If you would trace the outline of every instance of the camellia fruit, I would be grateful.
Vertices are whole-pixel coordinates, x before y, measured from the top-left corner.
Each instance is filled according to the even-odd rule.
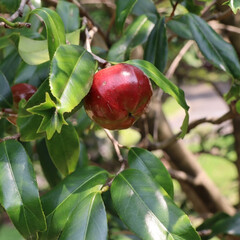
[[[137,67],[127,64],[122,63],[98,71],[94,76],[92,86],[84,101],[84,105],[87,113],[91,119],[104,128],[112,130],[125,129],[131,127],[136,120],[142,115],[152,96],[152,89],[150,81],[146,75]]]
[[[11,88],[13,99],[13,109],[11,108],[6,108],[1,110],[10,116],[7,119],[7,120],[15,125],[16,125],[18,105],[19,103],[22,99],[29,100],[32,95],[37,91],[37,88],[35,86],[25,83],[18,83],[20,84],[13,85]]]

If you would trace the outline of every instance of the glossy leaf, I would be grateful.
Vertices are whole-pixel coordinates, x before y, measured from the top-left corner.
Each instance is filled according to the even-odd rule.
[[[31,14],[35,14],[42,18],[45,24],[47,34],[48,50],[50,59],[52,59],[54,54],[56,50],[61,44],[65,44],[66,40],[64,26],[63,22],[61,18],[55,11],[48,8],[37,8],[32,11]]]
[[[193,39],[193,36],[191,31],[188,26],[187,22],[186,15],[177,15],[179,16],[175,16],[174,18],[167,22],[167,24],[166,24],[168,28],[179,36],[184,39],[189,39],[189,40]]]
[[[13,100],[12,97],[11,89],[7,80],[3,73],[0,70],[0,108],[11,108]]]
[[[61,177],[57,169],[53,163],[48,152],[47,145],[46,147],[45,139],[41,139],[41,140],[36,142],[36,146],[38,157],[39,155],[39,160],[44,174],[50,186],[53,187],[57,185],[61,180]]]
[[[144,59],[150,62],[156,66],[161,72],[163,72],[166,66],[167,61],[168,47],[168,43],[166,34],[165,19],[163,18],[159,18],[148,39],[146,45],[144,53]]]
[[[49,57],[48,42],[47,40],[35,40],[24,36],[20,36],[19,41],[18,50],[21,57],[27,64],[32,65],[38,65],[43,63],[49,61]],[[75,31],[67,34],[66,35],[66,39],[69,43],[78,45],[79,43],[79,39],[80,31],[79,29]]]
[[[138,0],[134,7],[132,11],[132,13],[138,16],[145,14],[147,15],[152,14],[158,16],[158,13],[155,5],[153,1],[151,0]]]
[[[78,167],[82,168],[88,166],[89,160],[87,149],[85,145],[81,140],[80,142],[80,152],[78,160]]]
[[[131,51],[133,48],[139,45],[144,43],[147,39],[154,25],[148,18],[146,15],[142,15],[137,18],[126,30],[122,38],[113,45],[110,50],[107,57],[109,61],[120,62],[121,62],[128,59]]]
[[[77,106],[86,95],[91,87],[93,76],[96,70],[97,64],[90,53],[80,46],[70,45],[65,45],[59,47],[52,61],[50,73],[50,85],[52,94],[56,97],[59,102],[58,111],[59,113],[70,112],[76,106]]]
[[[235,78],[240,80],[240,64],[236,53],[232,45],[226,42],[202,19],[196,15],[192,14],[186,14],[188,25],[192,33],[193,37],[202,53],[205,57],[208,60],[220,69],[229,73]]]
[[[95,192],[90,194],[86,197],[80,200],[79,204],[74,210],[73,214],[70,216],[68,221],[63,230],[59,239],[62,240],[74,239],[91,240],[95,239],[102,240],[107,240],[107,218],[105,209],[100,192]]]
[[[68,224],[67,226],[68,219],[71,219],[71,215],[73,214],[72,218],[78,217],[75,214],[76,207],[78,207],[78,214],[85,210],[80,207],[86,207],[79,203],[85,199],[89,194],[99,194],[100,190],[105,183],[108,177],[108,175],[106,171],[96,167],[89,167],[82,170],[77,170],[73,173],[65,178],[62,182],[41,198],[42,202],[44,211],[46,215],[47,219],[48,230],[39,236],[41,240],[57,239],[66,226],[66,233],[67,235]],[[103,221],[102,226],[105,226],[105,217],[103,217],[104,213],[101,212],[101,221]],[[76,222],[73,224],[78,224],[80,230],[82,222]],[[106,230],[102,229],[102,233]],[[79,239],[85,239],[83,238],[76,238]]]
[[[74,127],[70,124],[63,126],[61,133],[55,133],[51,139],[50,140],[46,140],[47,147],[51,158],[56,167],[63,175],[67,175],[74,171],[77,165],[80,151],[79,139],[76,131]]]
[[[174,240],[185,239],[200,240],[200,238],[195,230],[192,226],[188,218],[181,209],[178,208],[165,192],[166,191],[161,192],[149,177],[138,170],[132,169],[128,169],[118,175],[114,180],[111,187],[111,194],[114,206],[118,214],[125,224],[142,239],[155,240],[163,239]]]
[[[182,131],[180,137],[184,137],[187,131],[189,118],[188,111],[189,108],[185,100],[185,97],[184,92],[169,80],[153,65],[149,62],[142,60],[130,60],[125,63],[127,63],[133,65],[137,67],[143,71],[146,75],[154,81],[157,86],[161,88],[164,92],[169,94],[170,95],[175,98],[175,99],[178,103],[185,111],[185,117],[183,123],[181,127]]]
[[[18,231],[27,239],[35,239],[38,231],[44,231],[46,227],[45,217],[42,208],[39,196],[35,173],[31,162],[23,146],[18,142],[14,140],[8,140],[0,143],[0,203],[5,209]]]
[[[228,2],[229,7],[231,7],[231,8],[235,15],[240,8],[240,0],[229,0],[229,4]]]
[[[134,147],[129,150],[128,157],[128,161],[130,168],[137,169],[149,176],[160,188],[164,188],[164,189],[172,199],[174,195],[173,184],[172,180],[167,170],[161,161],[154,155],[150,152],[144,149]]]
[[[20,140],[23,141],[31,141],[44,137],[44,135],[43,133],[39,133],[37,132],[40,125],[42,121],[42,117],[37,115],[21,115],[23,116],[18,116],[17,120],[17,124],[20,134]]]
[[[69,2],[61,1],[59,1],[57,5],[56,11],[60,16],[64,24],[65,29],[66,33],[72,32],[76,30],[80,27],[80,20],[79,11],[78,7],[74,4]]]
[[[121,32],[122,32],[124,25],[125,21],[127,17],[130,13],[133,7],[138,0],[131,0],[127,1],[117,0],[116,3],[116,19],[115,21],[116,27],[120,33]]]

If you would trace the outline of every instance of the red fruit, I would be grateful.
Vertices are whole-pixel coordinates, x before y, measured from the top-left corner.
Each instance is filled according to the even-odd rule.
[[[13,97],[13,101],[16,106],[17,106],[20,101],[20,100],[25,99],[27,101],[37,90],[37,88],[36,87],[26,83],[18,83],[20,84],[13,85],[11,88],[12,93]]]
[[[122,63],[111,67],[100,70],[94,76],[93,83],[89,93],[85,98],[84,104],[86,111],[90,118],[103,127],[112,130],[129,128],[141,116],[149,102],[152,95],[152,89],[150,81],[144,73],[137,67],[127,64],[122,64]]]
[[[11,89],[13,97],[13,109],[9,108],[3,109],[1,110],[10,116],[7,117],[7,120],[15,125],[16,125],[17,115],[18,104],[20,101],[20,100],[24,99],[27,101],[37,90],[37,88],[36,87],[26,83],[20,83],[11,87]]]

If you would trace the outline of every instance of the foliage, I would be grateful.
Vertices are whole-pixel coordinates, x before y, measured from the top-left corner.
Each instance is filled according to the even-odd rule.
[[[165,165],[148,149],[130,146],[122,146],[106,131],[111,143],[107,142],[105,137],[101,139],[95,132],[101,128],[90,121],[83,108],[83,102],[91,87],[94,75],[98,69],[120,62],[124,62],[135,66],[142,70],[150,79],[155,92],[163,92],[174,98],[185,113],[180,132],[176,136],[182,138],[188,133],[189,109],[183,90],[165,76],[164,71],[171,63],[170,41],[169,34],[174,33],[177,39],[192,40],[196,43],[204,59],[221,71],[227,72],[232,80],[232,87],[225,99],[237,102],[240,98],[239,82],[240,78],[240,65],[234,47],[223,39],[201,16],[201,7],[190,1],[164,1],[171,5],[171,12],[159,13],[159,5],[150,0],[133,0],[123,1],[117,0],[116,3],[111,2],[115,7],[111,23],[101,22],[96,24],[92,18],[94,8],[85,9],[76,1],[58,1],[57,5],[51,6],[51,1],[41,1],[42,6],[37,8],[35,1],[26,1],[23,10],[24,19],[19,26],[20,18],[13,19],[11,26],[6,18],[0,17],[0,26],[8,26],[12,29],[0,28],[0,107],[1,111],[0,128],[0,204],[20,234],[26,239],[100,239],[137,239],[156,240],[162,239],[177,240],[181,239],[198,240],[200,236],[197,231],[205,230],[208,222],[207,228],[212,230],[206,239],[219,234],[239,235],[239,212],[235,216],[219,215],[195,229],[188,216],[174,201],[174,192],[172,179]],[[12,125],[7,120],[8,116],[5,109],[14,108],[10,87],[19,82],[29,82],[39,89],[28,101],[23,100],[19,103],[17,111],[17,125]],[[20,7],[20,0],[0,2],[0,12],[10,15]],[[45,181],[49,184],[46,190],[37,185],[35,168],[36,162],[40,162]],[[92,38],[95,39],[96,27],[99,33],[96,38],[102,37],[100,46],[94,46],[91,51]],[[98,154],[96,145],[102,141],[106,147],[101,159]],[[143,49],[143,55],[138,59],[134,59],[134,50],[139,47]],[[235,13],[239,7],[238,1],[230,1],[229,5]],[[185,11],[177,14],[176,8],[180,2]],[[102,24],[107,24],[107,34],[100,29]],[[149,134],[145,139],[152,143],[154,138]],[[113,142],[117,154],[111,151]],[[117,157],[119,162],[112,164],[112,160]],[[102,11],[109,6],[102,4]],[[114,132],[114,138],[122,133]]]

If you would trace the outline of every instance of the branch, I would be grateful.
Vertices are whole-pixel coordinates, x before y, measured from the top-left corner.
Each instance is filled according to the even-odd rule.
[[[17,135],[8,136],[4,138],[0,139],[0,143],[1,142],[9,140],[14,139],[14,140],[19,139],[20,135],[21,134],[15,134]]]
[[[14,23],[9,21],[6,19],[2,17],[0,17],[0,27],[11,28],[25,28],[23,27],[29,28],[31,27],[31,23],[19,22],[14,22]]]
[[[178,180],[190,183],[191,184],[197,186],[201,184],[200,177],[196,176],[197,177],[193,177],[189,175],[182,171],[173,169],[168,169],[169,174],[170,172],[171,177],[177,180]]]
[[[125,161],[124,160],[123,156],[121,155],[120,148],[124,148],[126,146],[121,145],[113,136],[109,130],[105,129],[104,130],[105,132],[108,138],[109,138],[113,145],[116,153],[118,157],[118,161],[121,162]]]
[[[94,34],[99,30],[96,27],[91,24],[89,24],[87,17],[83,17],[83,22],[82,26],[85,28],[85,33],[86,37],[85,46],[86,50],[92,55],[94,59],[103,65],[103,67],[107,67],[110,63],[104,59],[98,56],[93,53],[92,52],[91,47],[91,43],[94,36]],[[91,28],[89,31],[88,27],[92,27]]]
[[[173,6],[172,12],[171,13],[168,19],[166,19],[166,23],[172,19],[174,17],[175,11],[179,2],[178,0],[177,0]]]
[[[22,17],[23,16],[23,12],[25,5],[29,2],[31,1],[29,0],[21,0],[20,5],[17,11],[6,20],[11,21],[12,21],[19,17]]]
[[[188,133],[194,128],[203,123],[209,123],[218,125],[228,120],[232,119],[237,115],[230,111],[218,118],[202,118],[194,121],[189,124],[187,133]],[[176,134],[175,134],[171,137],[161,142],[156,142],[152,143],[151,142],[149,147],[152,149],[164,149],[171,145],[177,141],[179,136],[182,133],[180,132]]]
[[[187,52],[194,42],[193,40],[189,40],[183,47],[173,61],[168,70],[166,74],[166,76],[169,80],[170,77],[171,79],[173,75],[181,60],[185,54]]]

